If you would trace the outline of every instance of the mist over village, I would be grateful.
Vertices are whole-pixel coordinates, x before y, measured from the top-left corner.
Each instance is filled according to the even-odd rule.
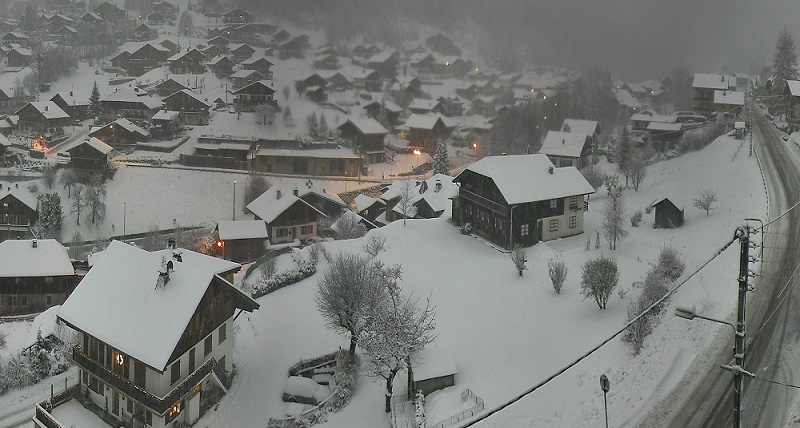
[[[459,427],[781,427],[794,425],[800,413],[799,293],[793,293],[800,261],[800,74],[794,37],[800,34],[800,5],[788,0],[751,3],[627,1],[332,0],[0,0],[0,428]]]

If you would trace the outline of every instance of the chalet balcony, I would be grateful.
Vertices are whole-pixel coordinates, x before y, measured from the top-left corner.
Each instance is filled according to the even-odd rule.
[[[481,206],[499,214],[505,216],[508,211],[508,207],[502,204],[493,201],[468,190],[461,188],[459,191],[459,196],[477,205]]]
[[[73,349],[73,359],[77,365],[91,373],[109,385],[127,395],[161,416],[168,411],[174,404],[178,402],[196,386],[208,375],[213,373],[227,389],[230,385],[230,379],[222,366],[214,358],[210,359],[200,366],[183,381],[174,388],[164,397],[158,397],[123,377],[113,373],[96,361],[83,354],[78,346]]]

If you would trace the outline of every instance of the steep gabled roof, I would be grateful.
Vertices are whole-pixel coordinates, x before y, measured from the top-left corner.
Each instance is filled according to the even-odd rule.
[[[384,135],[388,134],[388,130],[376,120],[371,118],[353,118],[346,121],[346,122],[338,127],[340,129],[349,123],[357,129],[361,133],[365,135],[371,135],[380,134]]]
[[[58,316],[72,326],[89,334],[128,355],[160,371],[165,369],[183,333],[211,283],[215,281],[235,296],[236,306],[249,311],[257,309],[259,305],[220,276],[241,269],[239,264],[183,249],[178,249],[149,252],[118,241],[113,241],[63,305]],[[166,261],[172,261],[173,270],[169,274],[169,281],[163,285],[159,284],[159,273],[165,270]],[[180,262],[173,254],[180,254]]]
[[[569,127],[570,132],[574,132],[581,133],[589,135],[593,135],[600,132],[599,127],[598,121],[590,120],[565,119],[562,125],[562,131]]]
[[[260,80],[251,83],[233,92],[233,94],[248,93],[248,89],[252,88],[254,86],[263,86],[269,89],[270,93],[274,93],[275,91],[268,80]]]
[[[411,114],[405,124],[408,128],[433,130],[432,129],[436,126],[437,122],[441,122],[442,124],[446,126],[440,115],[431,115]]]
[[[0,243],[0,276],[8,278],[13,277],[29,277],[62,276],[74,275],[75,271],[65,248],[57,241],[53,239],[41,239],[39,240],[7,240]]]
[[[107,154],[111,152],[113,148],[107,144],[95,137],[91,137],[82,142],[67,150],[69,152],[83,145],[86,145],[99,152],[103,154]]]
[[[581,156],[584,147],[588,138],[587,134],[576,132],[549,131],[542,143],[540,153],[550,155],[572,157],[577,158]]]
[[[69,118],[70,116],[63,110],[53,101],[39,101],[37,102],[31,102],[28,104],[41,114],[47,119]],[[18,115],[27,105],[17,111],[15,114]]]
[[[547,200],[579,195],[591,194],[596,192],[576,168],[572,167],[555,168],[546,155],[542,154],[527,155],[488,156],[470,165],[453,180],[458,181],[468,171],[484,176],[493,180],[508,205],[512,205],[530,202]]]
[[[259,238],[268,238],[266,224],[264,220],[240,220],[238,221],[219,221],[216,227],[219,239],[224,240],[252,239]]]
[[[695,73],[693,80],[693,88],[710,89],[727,90],[729,87],[729,78],[722,74],[717,74]]]
[[[321,198],[326,199],[342,207],[348,206],[337,196],[328,192],[314,184],[310,186],[297,186],[298,195],[294,196],[293,189],[283,189],[277,186],[272,187],[257,198],[247,205],[247,209],[264,221],[270,223],[274,220],[287,209],[299,201],[309,206],[324,216],[326,215],[301,199],[301,198],[309,194],[314,194]]]
[[[185,96],[195,100],[196,101],[207,107],[211,107],[212,105],[202,99],[196,94],[188,89],[183,89],[176,92],[164,98],[163,101],[164,103],[173,98],[177,98],[183,96]]]

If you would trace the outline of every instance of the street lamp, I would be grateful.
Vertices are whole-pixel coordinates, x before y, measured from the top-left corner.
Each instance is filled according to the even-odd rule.
[[[232,217],[233,221],[235,221],[236,205],[236,197],[235,199],[236,191],[236,180],[234,180],[233,183],[233,194]]]
[[[694,304],[690,306],[680,307],[675,308],[675,315],[688,320],[692,320],[696,318],[702,319],[730,326],[736,333],[736,328],[733,323],[709,317],[704,316],[697,314]]]
[[[421,152],[419,149],[415,149],[414,148],[413,153],[417,158],[417,166],[415,167],[419,168],[419,164],[421,156]]]
[[[608,422],[607,401],[607,394],[610,389],[610,383],[608,378],[604,373],[600,378],[600,383],[604,396],[605,423],[606,428],[608,428]]]

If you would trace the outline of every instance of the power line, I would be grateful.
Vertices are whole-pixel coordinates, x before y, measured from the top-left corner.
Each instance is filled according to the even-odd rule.
[[[635,317],[626,323],[623,327],[579,357],[543,380],[507,401],[485,413],[481,413],[477,418],[461,426],[461,428],[470,427],[487,418],[501,411],[547,384],[551,381],[590,356],[622,333],[655,308],[659,306],[685,284],[732,245],[739,238],[735,235],[731,240],[727,242],[709,259],[701,265],[685,279],[671,289],[663,296],[657,300]]]
[[[800,205],[800,201],[798,201],[798,202],[781,214],[773,219],[763,224],[764,225],[753,229],[755,230],[753,231],[758,231],[763,228],[775,222],[789,213],[793,210]]]
[[[800,265],[797,265],[792,273],[788,278],[782,289],[779,294],[779,301],[772,312],[761,325],[756,333],[751,336],[748,342],[748,346],[754,340],[755,340],[776,313],[788,296],[788,293],[785,293],[790,287],[794,285],[794,281],[793,280],[800,269]]]

